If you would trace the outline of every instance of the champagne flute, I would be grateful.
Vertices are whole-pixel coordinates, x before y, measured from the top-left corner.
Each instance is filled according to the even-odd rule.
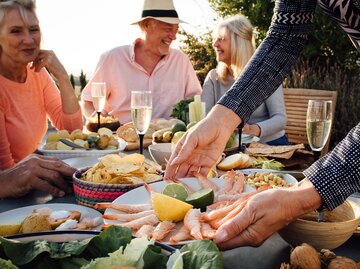
[[[106,83],[104,82],[92,82],[91,85],[91,94],[93,102],[94,109],[96,110],[98,119],[98,129],[100,129],[100,116],[103,109],[104,109],[106,97]]]
[[[328,100],[309,100],[308,103],[306,122],[306,127],[309,144],[315,156],[315,161],[320,157],[320,153],[327,141],[330,134],[331,127],[332,123],[332,101]]]
[[[135,128],[139,137],[140,145],[140,154],[143,154],[143,142],[144,136],[149,127],[151,119],[152,109],[152,96],[150,91],[131,91],[131,111],[132,121]]]

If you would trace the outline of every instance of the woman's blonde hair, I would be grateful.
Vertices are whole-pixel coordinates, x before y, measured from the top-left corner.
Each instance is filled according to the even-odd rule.
[[[29,12],[35,15],[36,19],[38,20],[35,10],[36,9],[35,2],[32,0],[10,0],[6,1],[0,1],[0,25],[2,25],[4,19],[7,14],[12,10],[18,10],[22,19],[26,24],[29,20],[28,15]]]
[[[223,29],[227,32],[230,38],[231,54],[231,63],[232,75],[236,80],[243,70],[243,69],[249,60],[252,56],[256,48],[255,42],[255,38],[253,32],[253,27],[249,20],[243,15],[240,14],[227,18],[220,23],[217,28],[218,30]],[[221,82],[226,85],[228,81],[228,75],[230,74],[229,67],[224,62],[219,62],[217,66],[217,73]]]

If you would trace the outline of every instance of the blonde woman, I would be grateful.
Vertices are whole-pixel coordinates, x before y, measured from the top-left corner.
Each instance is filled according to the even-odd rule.
[[[248,19],[242,15],[237,15],[228,18],[220,23],[214,33],[213,47],[214,47],[218,64],[217,68],[210,71],[205,80],[203,86],[202,100],[206,103],[206,107],[207,113],[217,102],[231,87],[235,81],[242,73],[247,63],[255,51],[255,40],[253,32],[253,27]],[[250,134],[260,137],[260,142],[272,145],[286,145],[288,142],[284,129],[287,121],[282,86],[280,85],[278,89],[259,107],[256,109],[243,129],[243,133]]]

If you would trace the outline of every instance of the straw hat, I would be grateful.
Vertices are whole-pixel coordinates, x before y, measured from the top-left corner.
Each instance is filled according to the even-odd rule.
[[[137,21],[132,23],[132,25],[144,20],[148,18],[152,18],[161,21],[172,24],[175,24],[184,23],[184,21],[180,20],[176,11],[172,0],[144,0],[143,11],[142,9],[141,19],[137,20]]]

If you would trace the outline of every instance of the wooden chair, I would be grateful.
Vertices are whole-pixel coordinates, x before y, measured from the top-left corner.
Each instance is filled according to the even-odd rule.
[[[308,102],[308,100],[312,99],[327,100],[331,100],[333,107],[333,120],[336,106],[337,95],[336,91],[295,88],[284,88],[284,94],[285,104],[287,116],[287,124],[285,130],[288,136],[289,142],[297,144],[299,143],[308,144],[306,129],[306,117]],[[331,133],[330,134],[329,138],[321,153],[321,157],[328,152]]]

